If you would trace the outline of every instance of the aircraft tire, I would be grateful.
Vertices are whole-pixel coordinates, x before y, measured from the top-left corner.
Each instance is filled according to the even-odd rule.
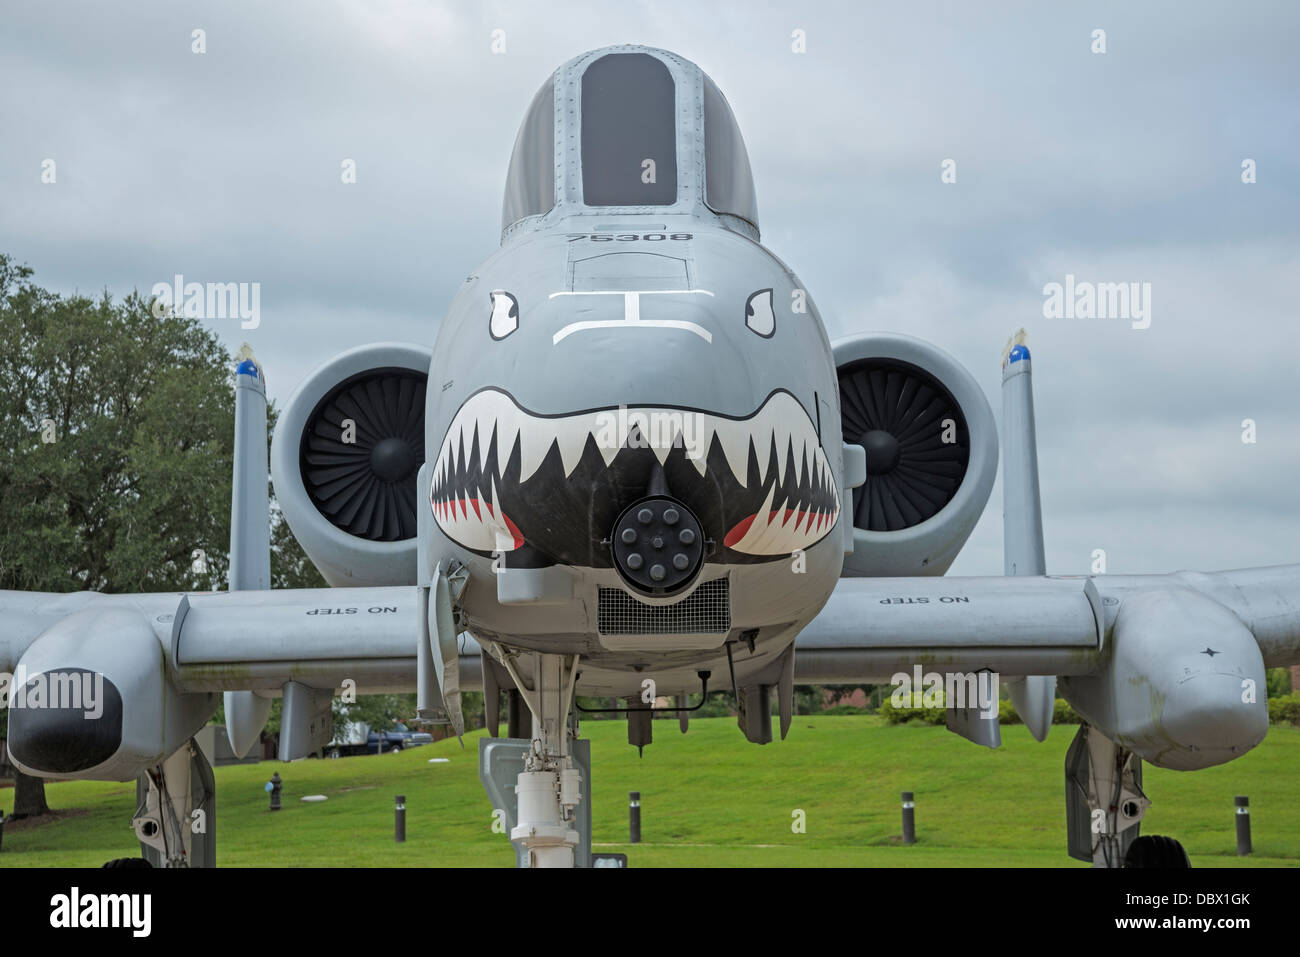
[[[1125,856],[1124,868],[1146,868],[1177,869],[1190,868],[1190,862],[1187,854],[1181,843],[1172,838],[1164,836],[1140,836],[1132,842]]]

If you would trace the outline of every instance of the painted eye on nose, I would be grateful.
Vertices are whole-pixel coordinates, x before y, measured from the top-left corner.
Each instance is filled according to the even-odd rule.
[[[491,299],[492,306],[489,330],[492,338],[498,340],[503,339],[518,328],[519,309],[517,301],[513,295],[503,290],[492,290]]]
[[[775,325],[772,296],[773,290],[769,288],[752,293],[748,299],[745,307],[746,323],[749,328],[757,334],[766,338],[770,338],[774,335]]]

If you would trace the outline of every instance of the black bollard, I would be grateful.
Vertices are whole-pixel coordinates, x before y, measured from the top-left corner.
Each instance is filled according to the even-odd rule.
[[[4,829],[5,815],[3,811],[0,811],[0,849],[2,849],[3,843],[3,833]]]
[[[273,811],[277,811],[281,809],[281,802],[282,780],[277,772],[275,772],[266,787],[270,795],[270,803],[269,810]]]
[[[1240,857],[1252,854],[1251,830],[1249,811],[1249,798],[1245,796],[1236,796],[1234,801],[1235,805],[1236,832],[1237,842],[1237,852]]]
[[[629,829],[630,843],[640,843],[641,837],[640,792],[629,792]]]
[[[395,841],[400,843],[406,841],[405,800],[405,795],[398,795],[395,799]]]
[[[915,844],[916,840],[915,832],[914,809],[914,792],[902,792],[902,811],[903,845]]]

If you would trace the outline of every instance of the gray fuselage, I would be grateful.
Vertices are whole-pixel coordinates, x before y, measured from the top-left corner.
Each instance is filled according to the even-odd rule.
[[[783,647],[819,611],[840,575],[844,546],[837,505],[841,496],[840,425],[833,358],[821,320],[793,273],[759,244],[710,217],[650,215],[576,216],[542,230],[517,234],[468,278],[442,323],[431,368],[425,431],[433,496],[443,502],[429,563],[451,556],[468,565],[472,576],[464,597],[468,628],[478,638],[558,653],[580,654],[598,667],[627,672],[679,670],[691,689],[727,636],[679,640],[668,665],[655,648],[675,649],[671,634],[628,647],[599,640],[597,613],[599,587],[623,589],[645,604],[668,603],[629,589],[608,557],[613,516],[644,495],[659,455],[672,494],[699,515],[711,547],[690,590],[671,599],[681,603],[704,582],[729,578],[730,636],[757,630],[753,667]],[[505,604],[498,600],[499,577],[520,573],[541,575],[572,577],[571,598]],[[515,327],[500,339],[492,336],[493,291],[508,293],[516,307]],[[766,335],[751,329],[751,295],[770,288],[774,322]],[[768,516],[767,537],[741,534],[746,518]],[[634,430],[643,425],[647,433],[640,449]],[[494,468],[486,461],[495,432]],[[669,691],[675,681],[660,676],[659,687]]]

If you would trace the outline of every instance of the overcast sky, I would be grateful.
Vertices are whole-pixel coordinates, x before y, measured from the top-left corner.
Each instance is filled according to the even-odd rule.
[[[38,282],[57,291],[129,293],[181,273],[189,280],[261,283],[261,326],[244,332],[235,319],[210,323],[232,351],[247,338],[265,365],[272,395],[283,403],[306,372],[339,350],[380,338],[432,343],[444,308],[465,276],[498,245],[503,178],[518,125],[531,96],[557,64],[606,43],[638,42],[670,49],[697,62],[727,94],[750,148],[764,242],[793,268],[814,297],[833,336],[879,328],[921,336],[952,352],[979,379],[1000,419],[1000,349],[1017,327],[1027,328],[1034,361],[1048,571],[1085,574],[1100,547],[1111,573],[1232,567],[1300,561],[1300,335],[1296,305],[1300,274],[1300,6],[1290,2],[1010,4],[424,2],[2,3],[0,14],[0,249],[33,266]],[[1118,319],[1044,319],[1043,286],[1069,274],[1081,281],[1151,283],[1150,328]],[[953,573],[1001,574],[1001,484]],[[356,160],[357,183],[341,184],[340,163]],[[1256,420],[1257,443],[1241,442],[1244,418]],[[1256,161],[1257,183],[1242,183],[1242,160]],[[192,30],[206,30],[206,53],[192,53]],[[955,160],[957,182],[941,183],[943,160]],[[793,30],[806,31],[806,53],[791,52]],[[41,183],[44,160],[55,160],[56,183]],[[492,53],[492,31],[505,31],[505,54]],[[1106,53],[1092,53],[1096,29],[1105,30]]]

